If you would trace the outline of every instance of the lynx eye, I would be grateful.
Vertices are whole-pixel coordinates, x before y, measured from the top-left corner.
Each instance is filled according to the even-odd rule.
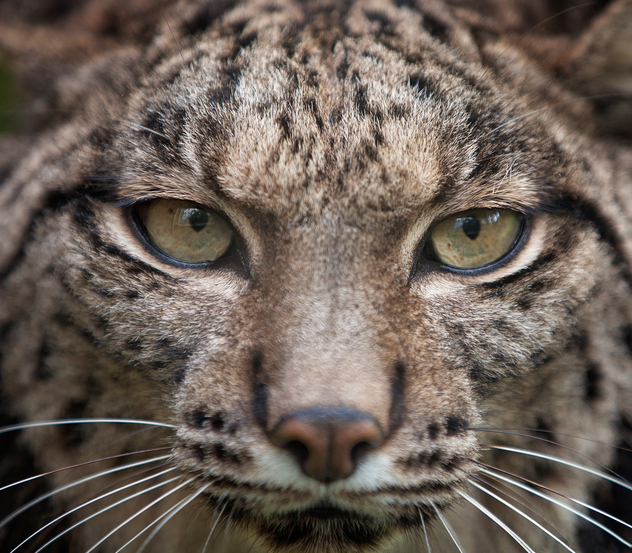
[[[500,259],[510,251],[520,235],[523,225],[523,216],[515,211],[499,209],[478,209],[459,213],[440,222],[432,229],[424,251],[425,257],[454,268],[461,269],[474,269],[488,265]]]
[[[166,255],[186,263],[202,263],[216,261],[228,252],[232,242],[234,231],[223,217],[211,209],[192,202],[166,199],[159,199],[137,206],[136,214],[149,242]]]

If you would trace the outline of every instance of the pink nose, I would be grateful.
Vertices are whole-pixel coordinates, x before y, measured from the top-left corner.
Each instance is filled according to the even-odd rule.
[[[308,476],[325,483],[349,477],[356,469],[360,457],[369,450],[384,443],[384,435],[377,421],[370,415],[349,409],[317,407],[300,411],[284,416],[271,432],[271,440],[277,445],[293,453],[297,459],[303,472]]]

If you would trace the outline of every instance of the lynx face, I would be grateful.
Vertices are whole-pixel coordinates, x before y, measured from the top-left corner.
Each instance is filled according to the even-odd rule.
[[[168,428],[163,439],[111,424],[27,435],[40,470],[53,470],[89,459],[147,451],[151,477],[138,473],[148,495],[127,493],[128,520],[114,508],[65,535],[73,546],[115,551],[152,523],[169,536],[142,544],[156,551],[207,550],[217,523],[255,535],[262,550],[330,552],[382,550],[396,537],[409,534],[430,548],[431,539],[462,551],[606,551],[583,511],[587,503],[609,507],[603,470],[620,462],[614,447],[631,419],[630,299],[630,149],[609,138],[613,117],[598,118],[577,94],[594,83],[585,67],[632,26],[603,35],[605,22],[632,20],[629,2],[618,1],[563,42],[555,59],[522,37],[505,40],[483,10],[435,3],[406,6],[360,1],[350,4],[249,2],[223,10],[213,4],[186,2],[163,15],[147,41],[113,49],[58,82],[59,104],[77,114],[44,126],[20,160],[7,160],[1,199],[8,239],[2,250],[3,391],[12,416],[24,421],[79,418],[151,420]],[[60,502],[71,515],[74,502],[99,497],[105,484],[120,487],[118,471],[141,466],[121,459],[122,468],[107,470]],[[170,520],[188,505],[206,506],[210,520]],[[38,528],[16,525],[12,517],[0,526],[19,529],[5,539],[13,548]],[[607,536],[629,546],[620,525]],[[623,473],[607,481],[626,488]],[[611,500],[610,517],[624,517]],[[551,490],[580,502],[559,501]]]

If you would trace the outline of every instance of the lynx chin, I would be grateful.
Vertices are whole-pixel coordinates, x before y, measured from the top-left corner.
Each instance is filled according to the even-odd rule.
[[[0,137],[0,550],[11,553],[604,553],[632,551],[632,0],[155,0],[0,0],[0,74],[16,91],[14,101],[0,103],[0,115],[13,123]]]

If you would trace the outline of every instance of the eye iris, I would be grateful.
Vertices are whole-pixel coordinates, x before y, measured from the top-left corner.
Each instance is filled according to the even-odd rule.
[[[203,263],[215,261],[224,255],[230,247],[233,239],[233,231],[227,222],[216,212],[194,203],[177,200],[158,199],[140,206],[136,213],[148,240],[158,249],[174,259],[188,263]]]
[[[522,227],[522,216],[517,212],[506,210],[479,209],[449,217],[435,226],[430,235],[430,242],[432,246],[430,257],[446,265],[461,269],[470,269],[482,267],[496,261],[505,255],[515,243]]]

